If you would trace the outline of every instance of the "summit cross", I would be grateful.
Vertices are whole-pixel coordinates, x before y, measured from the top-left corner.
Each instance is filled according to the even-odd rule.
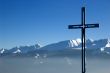
[[[86,71],[86,52],[85,45],[86,47],[85,42],[85,38],[86,40],[85,35],[85,29],[88,28],[98,28],[99,26],[99,24],[95,23],[97,24],[86,24],[85,21],[85,7],[82,7],[81,10],[81,24],[79,25],[70,25],[69,24],[68,29],[79,29],[80,28],[82,33],[81,34],[82,48],[81,52],[81,56],[82,60],[81,59],[82,65],[82,73],[85,73]]]

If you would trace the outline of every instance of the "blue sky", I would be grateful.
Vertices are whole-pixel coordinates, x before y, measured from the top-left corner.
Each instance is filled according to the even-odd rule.
[[[81,22],[81,12],[82,0],[0,0],[0,48],[5,48],[9,49],[16,46],[25,45],[31,45],[36,43],[40,43],[41,45],[45,45],[56,42],[64,40],[80,38],[80,30],[68,30],[67,27],[68,25],[73,24],[80,24]],[[100,28],[98,29],[87,29],[86,36],[87,38],[98,39],[105,38],[109,38],[110,36],[110,0],[87,0],[86,3],[86,23],[98,23],[100,24]]]

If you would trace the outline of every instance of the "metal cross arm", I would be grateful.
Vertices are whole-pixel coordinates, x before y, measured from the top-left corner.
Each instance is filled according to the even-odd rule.
[[[84,28],[98,28],[99,26],[99,24],[85,24]],[[74,29],[83,28],[83,26],[81,25],[70,25],[69,24],[68,29]]]
[[[87,24],[86,23],[85,28],[98,28],[99,26],[99,24]]]

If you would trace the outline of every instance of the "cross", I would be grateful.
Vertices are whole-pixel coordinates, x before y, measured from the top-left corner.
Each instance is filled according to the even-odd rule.
[[[85,7],[82,7],[81,10],[81,25],[69,25],[68,28],[71,29],[79,29],[80,27],[82,34],[81,32],[82,37],[81,35],[82,46],[81,55],[82,61],[81,59],[82,65],[82,73],[85,73],[86,71],[86,65],[85,67],[86,63],[86,56],[85,43],[85,29],[88,28],[95,28],[99,27],[99,24],[85,24]]]

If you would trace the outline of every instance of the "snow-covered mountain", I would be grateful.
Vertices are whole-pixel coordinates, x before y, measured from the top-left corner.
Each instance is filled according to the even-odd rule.
[[[10,48],[7,52],[6,49],[2,49],[0,50],[0,54],[6,53],[4,54],[8,53],[6,54],[12,54],[10,53],[14,54],[21,53],[24,53],[22,54],[27,53],[31,51],[35,51],[35,50],[40,48],[40,45],[38,44],[34,44],[36,45],[29,46],[25,46],[15,47],[11,49]]]
[[[68,40],[62,41],[55,43],[50,44],[42,47],[38,44],[30,46],[25,46],[15,47],[5,52],[5,54],[16,54],[25,55],[23,54],[27,55],[31,55],[32,56],[38,54],[41,56],[42,54],[42,56],[44,55],[48,56],[48,54],[51,55],[61,55],[59,56],[64,55],[72,55],[73,57],[73,53],[75,55],[80,55],[81,51],[81,46],[82,44],[81,39],[78,39],[74,40]],[[96,55],[94,56],[99,55],[109,55],[110,57],[110,39],[103,39],[97,40],[87,39],[86,42],[86,51],[87,55]],[[3,54],[5,50],[3,49],[1,49],[0,52],[0,54]]]
[[[80,46],[81,46],[81,40],[79,39],[75,39],[77,40],[70,40],[62,41],[60,42],[47,45],[39,49],[51,51],[59,50],[62,50],[70,48],[74,48]]]
[[[40,48],[41,49],[52,51],[52,50],[55,51],[53,50],[58,50],[71,49],[81,49],[81,45],[82,45],[81,39],[77,39],[75,40],[68,40],[55,43],[51,44],[45,46]],[[97,40],[87,39],[86,42],[86,49],[95,49],[108,48],[110,47],[110,43],[109,39],[103,39]]]
[[[106,44],[104,48],[103,46],[100,50],[105,53],[108,54],[110,54],[110,39],[108,39]]]
[[[17,49],[17,50],[12,53],[22,53],[20,49]]]
[[[1,49],[0,50],[0,54],[2,54],[6,52],[7,51],[9,50],[3,48]]]
[[[74,40],[70,40],[62,41],[60,42],[47,45],[39,49],[43,50],[47,50],[49,54],[50,52],[53,56],[53,52],[55,56],[55,54],[59,54],[59,52],[61,56],[61,53],[64,54],[68,55],[66,54],[73,54],[71,55],[76,54],[74,55],[79,54],[80,56],[81,50],[81,46],[82,44],[81,39],[78,39]],[[97,56],[100,55],[110,55],[110,40],[108,39],[103,39],[97,40],[87,39],[86,42],[86,54],[89,55],[94,55],[92,56],[97,55]]]
[[[27,53],[31,51],[33,51],[40,48],[40,45],[38,44],[34,44],[36,45],[29,46],[25,46],[15,47],[10,50],[8,50],[12,53]]]

